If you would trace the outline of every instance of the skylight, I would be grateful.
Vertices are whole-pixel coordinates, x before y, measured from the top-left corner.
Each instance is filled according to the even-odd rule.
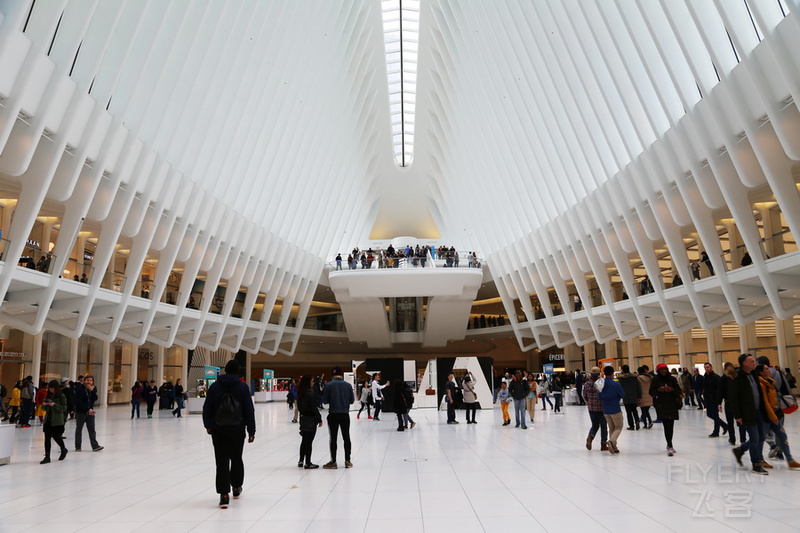
[[[396,163],[403,167],[410,165],[413,155],[414,119],[415,107],[419,25],[419,0],[382,0],[386,58],[394,158]]]

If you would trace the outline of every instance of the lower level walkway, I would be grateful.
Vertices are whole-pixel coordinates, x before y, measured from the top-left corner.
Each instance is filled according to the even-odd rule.
[[[445,414],[430,410],[414,410],[415,429],[397,433],[394,414],[386,413],[379,423],[352,415],[353,469],[305,470],[297,468],[299,437],[285,404],[256,405],[258,428],[256,442],[245,447],[246,474],[243,495],[225,510],[217,508],[211,440],[204,432],[198,414],[175,419],[166,411],[157,411],[153,419],[130,420],[127,406],[101,408],[98,417],[98,439],[104,451],[72,453],[63,461],[39,466],[43,453],[42,429],[16,430],[16,448],[11,465],[0,466],[0,533],[33,532],[48,527],[60,533],[86,531],[124,533],[156,528],[174,533],[272,531],[281,533],[335,531],[404,532],[478,531],[575,532],[583,530],[623,532],[698,531],[751,531],[788,532],[800,529],[800,471],[787,471],[784,461],[770,460],[776,467],[764,478],[736,468],[727,438],[709,439],[710,424],[701,410],[683,409],[675,434],[676,457],[667,458],[660,424],[650,430],[622,431],[619,456],[599,451],[599,438],[591,452],[584,447],[589,422],[585,407],[567,406],[563,415],[538,410],[528,431],[500,426],[499,410],[478,412],[477,425],[466,425],[461,411],[458,425],[444,425]],[[315,463],[327,463],[327,426],[318,430],[313,456]],[[800,413],[787,417],[790,440],[800,457]],[[74,421],[67,426],[68,448],[73,449]]]

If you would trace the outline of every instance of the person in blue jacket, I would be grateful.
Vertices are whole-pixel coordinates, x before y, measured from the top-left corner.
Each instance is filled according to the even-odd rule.
[[[613,378],[614,374],[614,368],[608,365],[604,369],[605,378],[602,390],[597,394],[602,401],[604,416],[607,422],[609,435],[608,445],[610,453],[615,454],[620,453],[617,444],[617,440],[623,428],[623,418],[621,410],[620,403],[624,398],[624,392],[622,386]]]
[[[249,444],[254,441],[256,431],[254,409],[248,386],[240,379],[239,373],[240,365],[236,360],[229,360],[225,367],[225,373],[209,387],[203,407],[203,423],[213,442],[216,465],[216,491],[220,496],[219,506],[226,509],[229,504],[229,494],[232,490],[234,500],[241,495],[244,476],[244,465],[242,457],[246,430]],[[228,408],[233,403],[238,404],[239,412],[229,412]],[[230,397],[224,398],[229,392]],[[235,401],[231,403],[231,396]]]

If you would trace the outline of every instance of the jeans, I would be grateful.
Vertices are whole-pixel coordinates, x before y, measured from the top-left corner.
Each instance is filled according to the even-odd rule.
[[[674,420],[662,420],[662,427],[664,428],[664,432],[666,441],[668,447],[673,448],[672,442],[672,438],[674,433]]]
[[[525,398],[518,399],[514,398],[514,418],[518,428],[521,424],[523,428],[528,426],[525,425]]]
[[[553,408],[553,404],[548,395],[543,395],[542,397],[543,409],[541,410],[546,410],[547,407],[545,402],[549,403],[551,407],[552,408]]]
[[[64,426],[52,426],[49,421],[46,421],[43,427],[45,440],[44,444],[45,450],[45,456],[49,458],[51,450],[51,439],[54,440],[62,451],[66,451],[66,447],[63,440]]]
[[[650,406],[641,406],[641,421],[643,425],[647,426],[652,423],[652,419],[650,413]]]
[[[696,392],[695,390],[695,397],[697,401],[698,407],[701,408],[705,407],[703,393],[701,390],[697,390]]]
[[[598,427],[601,432],[601,444],[606,444],[608,437],[608,428],[607,423],[602,411],[588,411],[592,425],[588,434],[593,437],[597,434]]]
[[[22,400],[20,421],[20,425],[28,425],[31,417],[33,416],[34,408],[34,403],[32,399],[23,399]]]
[[[749,452],[751,463],[755,465],[763,461],[763,444],[766,438],[765,425],[760,411],[756,410],[757,421],[755,426],[743,426],[747,436],[747,440],[743,442],[739,448],[742,452],[747,451]]]
[[[788,437],[783,426],[784,420],[783,418],[779,418],[777,424],[770,421],[767,423],[768,429],[771,429],[775,436],[775,440],[777,445],[783,453],[784,457],[789,462],[793,461],[788,441]]]
[[[131,419],[133,419],[135,414],[138,419],[140,414],[140,409],[141,399],[137,399],[139,400],[131,400],[131,406],[132,404],[131,413]]]
[[[337,439],[340,428],[344,444],[344,449],[345,461],[350,461],[351,455],[351,443],[349,431],[350,425],[349,413],[329,413],[327,417],[330,439],[330,453],[332,462],[336,462],[337,452]]]
[[[615,445],[617,444],[617,440],[622,430],[623,426],[623,419],[621,411],[613,414],[604,414],[604,416],[608,425],[609,437],[609,441]]]
[[[447,414],[447,423],[451,422],[456,421],[455,408],[454,404],[448,400],[446,398]]]
[[[181,411],[184,407],[184,400],[182,396],[180,397],[176,397],[176,399],[177,407],[172,411],[177,417],[181,417]]]
[[[403,414],[404,420],[404,426],[408,426],[415,423],[412,418],[411,418],[409,413],[405,413]]]
[[[626,404],[624,405],[626,412],[628,428],[639,427],[637,404]]]
[[[152,402],[149,398],[146,402],[147,404],[147,413],[151,418],[154,409],[155,401],[153,398]]]
[[[228,494],[231,488],[239,488],[243,486],[244,472],[244,466],[242,458],[245,436],[245,429],[230,431],[214,430],[211,435],[214,448],[216,467],[216,490],[218,494]]]
[[[475,416],[477,408],[475,402],[471,403],[465,403],[466,421],[468,422],[472,421],[473,423],[475,420]]]
[[[92,449],[97,449],[99,445],[96,439],[95,422],[95,415],[91,415],[87,413],[76,413],[75,447],[76,451],[81,449],[82,441],[83,426],[85,424],[88,431],[90,442]]]
[[[301,436],[301,443],[299,453],[299,462],[308,465],[312,463],[311,458],[313,441],[315,437],[317,426],[313,426],[312,430],[302,431],[300,432]]]
[[[729,425],[724,422],[722,422],[719,416],[719,405],[717,404],[706,402],[706,416],[714,422],[714,427],[711,435],[718,435],[721,427],[725,431],[730,431]]]
[[[576,390],[579,400],[579,404],[581,405],[585,405],[585,401],[583,396],[582,387],[583,389],[582,384],[576,384]]]
[[[729,433],[728,435],[730,443],[735,444],[736,436],[734,429],[738,427],[739,439],[742,444],[746,439],[746,433],[743,426],[742,426],[735,421],[730,403],[726,400],[724,406],[724,411],[727,424],[729,429]]]
[[[561,412],[562,398],[562,394],[560,393],[554,393],[553,395],[555,402],[554,412]]]
[[[379,415],[382,408],[382,399],[376,399],[374,402],[374,407],[375,411],[373,417],[374,415],[374,419],[379,419]]]

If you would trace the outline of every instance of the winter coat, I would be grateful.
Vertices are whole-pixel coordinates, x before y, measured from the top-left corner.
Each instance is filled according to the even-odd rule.
[[[703,384],[703,395],[705,402],[717,405],[721,404],[721,377],[712,371],[705,374]]]
[[[468,403],[469,404],[477,402],[477,396],[475,392],[475,381],[468,381],[464,380],[462,383],[463,399],[464,403]]]
[[[46,397],[54,402],[54,405],[43,405],[43,409],[45,413],[45,423],[49,421],[52,427],[64,426],[66,422],[67,404],[66,396],[59,391],[54,395],[48,393]]]
[[[298,399],[299,427],[300,432],[310,431],[314,431],[318,424],[322,421],[322,417],[317,405],[316,393],[313,387],[309,387],[300,399]]]
[[[628,405],[636,405],[641,397],[641,388],[639,385],[636,375],[631,373],[623,373],[618,376],[618,383],[623,387],[624,395],[623,404]]]
[[[642,374],[637,376],[641,392],[641,401],[640,406],[645,407],[649,407],[653,406],[653,398],[650,394],[650,387],[653,377],[649,374]]]
[[[679,420],[679,406],[681,403],[681,387],[672,375],[663,376],[660,374],[656,374],[651,383],[649,392],[653,399],[653,403],[655,407],[658,419],[663,420]]]
[[[774,379],[759,377],[759,383],[761,396],[762,412],[765,418],[769,420],[774,424],[778,424],[784,416],[782,411],[778,408],[777,393]]]
[[[748,375],[739,368],[736,378],[731,381],[728,393],[728,400],[731,406],[734,419],[742,419],[742,425],[747,426],[755,426],[759,423],[756,414],[756,405]],[[758,376],[752,375],[758,386]]]

